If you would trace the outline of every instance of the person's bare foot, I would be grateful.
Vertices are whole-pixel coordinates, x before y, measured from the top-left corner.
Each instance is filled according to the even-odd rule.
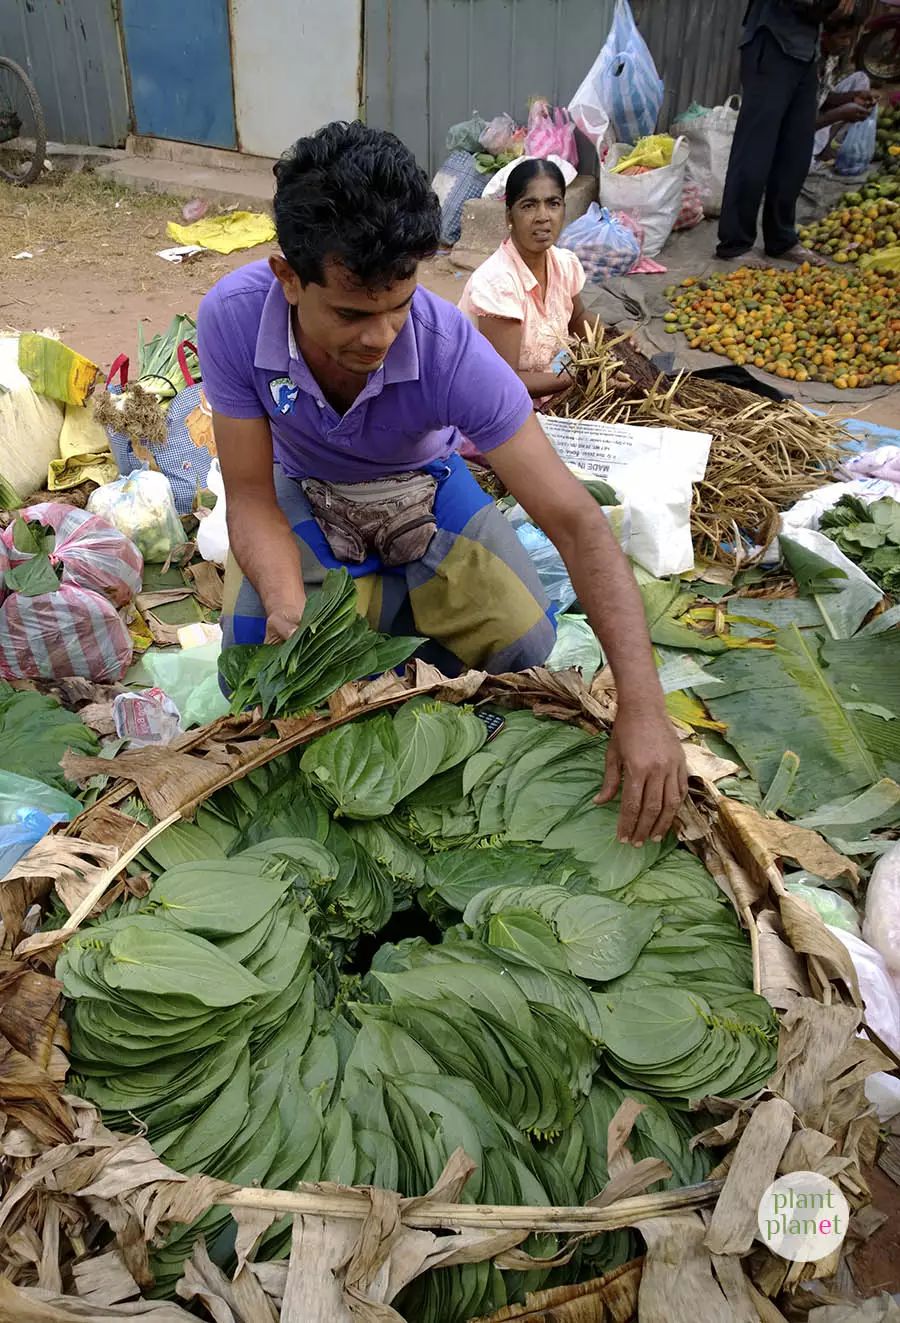
[[[799,266],[805,263],[817,267],[825,267],[829,265],[828,261],[821,255],[801,245],[797,244],[779,256],[776,260],[788,262]]]

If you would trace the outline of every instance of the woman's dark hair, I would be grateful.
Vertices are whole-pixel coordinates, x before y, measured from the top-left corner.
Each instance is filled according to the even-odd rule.
[[[566,184],[562,171],[555,163],[543,158],[532,158],[518,164],[507,177],[505,191],[506,207],[510,208],[522,197],[528,185],[533,179],[544,176],[552,178],[559,188],[564,199],[566,194]]]
[[[304,284],[324,284],[327,259],[338,259],[362,284],[384,287],[412,276],[419,261],[433,254],[439,246],[441,225],[440,203],[411,152],[395,135],[354,122],[331,122],[313,135],[299,139],[274,166],[276,181],[274,213],[278,239],[285,258]]]

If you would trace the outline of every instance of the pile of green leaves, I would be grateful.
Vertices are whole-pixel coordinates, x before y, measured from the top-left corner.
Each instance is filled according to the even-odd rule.
[[[900,595],[900,503],[890,498],[884,498],[867,505],[854,496],[846,495],[833,507],[824,513],[820,522],[820,529],[887,594]]]
[[[18,691],[0,680],[0,770],[41,781],[62,790],[70,788],[60,766],[61,759],[67,751],[85,755],[95,755],[99,750],[99,743],[94,733],[54,698],[29,691]]]
[[[295,715],[313,709],[346,683],[392,669],[407,660],[424,641],[420,638],[384,635],[372,630],[356,610],[356,591],[350,574],[345,569],[328,571],[321,589],[308,598],[299,626],[292,636],[278,645],[238,645],[223,651],[219,665],[220,675],[231,694],[231,712],[238,713],[249,707],[259,706],[265,716]]]
[[[187,314],[176,314],[165,332],[157,334],[145,342],[143,324],[138,323],[138,380],[141,387],[156,396],[161,403],[167,403],[188,385],[178,360],[178,348],[186,341],[195,342],[197,333],[196,323]],[[189,370],[195,381],[199,380],[201,375],[200,367],[196,352],[191,348],[185,346],[185,357]]]
[[[99,1104],[108,1123],[123,1130],[142,1123],[161,1157],[179,1170],[272,1187],[319,1180],[378,1185],[412,1196],[426,1193],[459,1145],[477,1163],[465,1199],[496,1204],[565,1205],[590,1200],[606,1185],[608,1124],[626,1095],[644,1104],[630,1144],[634,1158],[657,1156],[670,1163],[673,1187],[703,1179],[710,1165],[704,1149],[692,1149],[695,1105],[711,1092],[742,1096],[756,1091],[774,1065],[774,1023],[768,1005],[753,993],[747,945],[718,887],[695,858],[671,842],[634,850],[615,839],[615,811],[594,806],[605,740],[519,711],[491,743],[473,714],[438,702],[412,700],[391,716],[358,719],[218,792],[196,815],[160,834],[134,864],[156,877],[148,897],[123,903],[69,941],[57,968],[69,1001],[75,1089]],[[548,1271],[504,1272],[484,1262],[431,1273],[406,1291],[397,1306],[414,1323],[458,1323],[493,1311],[550,1281]],[[232,1258],[234,1230],[224,1209],[171,1236],[153,1260],[159,1294],[169,1293],[198,1230],[222,1266]],[[587,1243],[553,1280],[579,1280],[623,1262],[636,1247],[625,1231]],[[287,1254],[291,1228],[279,1221],[266,1234],[261,1256]],[[555,1254],[555,1237],[534,1236],[526,1247],[541,1258]]]
[[[0,586],[5,586],[9,591],[20,593],[24,596],[37,596],[54,592],[59,588],[60,575],[50,559],[50,553],[54,550],[56,537],[55,530],[46,528],[37,521],[27,521],[18,516],[13,523],[13,544],[18,551],[28,554],[29,558],[0,575]]]

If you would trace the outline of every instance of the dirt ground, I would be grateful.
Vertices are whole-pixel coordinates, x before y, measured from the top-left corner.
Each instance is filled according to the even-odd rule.
[[[268,257],[277,247],[271,243],[225,257],[207,250],[185,264],[173,265],[155,255],[175,242],[165,234],[168,221],[182,222],[183,199],[129,191],[84,172],[44,177],[37,185],[23,190],[0,182],[0,330],[54,330],[65,342],[106,369],[119,352],[136,353],[138,323],[144,322],[145,335],[165,329],[174,314],[182,312],[195,316],[202,295],[224,274],[246,263]],[[423,265],[421,282],[444,297],[457,302],[465,280],[444,256]],[[33,253],[32,258],[15,258],[20,251]]]

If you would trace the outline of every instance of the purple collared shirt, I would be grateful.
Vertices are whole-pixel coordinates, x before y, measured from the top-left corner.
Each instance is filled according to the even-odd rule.
[[[269,417],[276,460],[290,477],[355,482],[418,469],[456,452],[463,435],[484,453],[510,439],[532,413],[533,404],[521,380],[456,307],[419,286],[408,317],[379,370],[371,374],[357,400],[343,417],[328,403],[291,337],[289,308],[277,279],[264,261],[247,265],[222,278],[203,298],[198,317],[198,344],[204,391],[214,412],[238,419]]]

